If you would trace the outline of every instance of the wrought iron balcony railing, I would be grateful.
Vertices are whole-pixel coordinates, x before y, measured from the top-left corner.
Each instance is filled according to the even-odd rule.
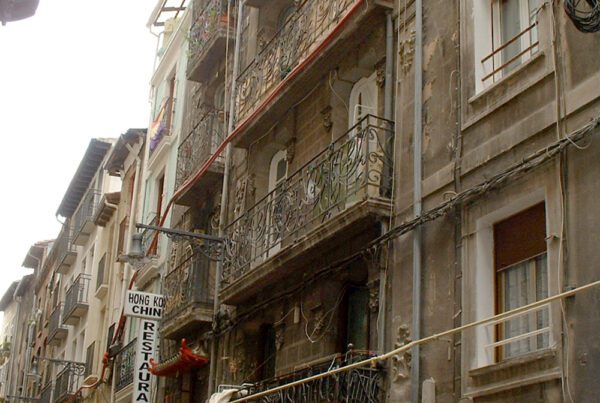
[[[79,274],[73,283],[68,289],[65,296],[65,301],[63,315],[63,323],[67,323],[73,316],[77,318],[81,316],[83,312],[87,311],[88,303],[89,286],[90,282],[90,276],[86,274]]]
[[[391,187],[390,175],[391,157],[388,153],[393,135],[394,123],[368,114],[346,133],[285,180],[281,184],[228,226],[225,231],[226,245],[221,286],[227,286],[307,233],[358,203],[369,199],[389,202]]]
[[[77,252],[76,246],[72,243],[71,230],[69,223],[66,223],[52,246],[50,259],[52,263],[57,263],[57,271],[60,273],[64,273],[67,268],[74,263]]]
[[[339,356],[326,360],[323,364],[317,365],[258,383],[249,388],[250,400],[253,395],[267,390],[267,394],[258,399],[262,402],[290,402],[301,403],[324,402],[378,403],[384,401],[382,394],[383,370],[377,367],[362,367],[328,376],[312,381],[280,390],[276,392],[268,393],[270,389],[281,386],[319,374],[323,373],[329,370],[342,367],[361,358],[357,356],[351,359],[343,356]]]
[[[190,29],[189,34],[189,55],[188,76],[193,68],[193,66],[197,65],[199,60],[206,56],[210,47],[215,43],[217,38],[226,36],[228,29],[230,36],[233,36],[234,25],[228,16],[227,11],[227,0],[210,0],[202,10],[195,14],[197,16]],[[201,1],[196,1],[195,7]]]
[[[236,103],[236,121],[241,122],[256,108],[287,75],[294,71],[307,56],[316,50],[326,37],[333,32],[343,18],[360,0],[305,0],[278,32],[262,49],[251,64],[238,76],[238,89]]]
[[[40,393],[39,398],[39,403],[51,403],[53,386],[51,381],[50,381],[43,387]]]
[[[58,374],[56,379],[53,402],[66,402],[75,400],[77,391],[82,382],[85,369],[85,363],[69,362],[64,367]]]
[[[182,262],[166,276],[163,285],[163,293],[166,298],[166,305],[163,314],[163,322],[171,320],[184,310],[198,306],[212,307],[213,299],[214,279],[211,279],[210,262],[207,257],[199,253],[195,253]]]
[[[101,197],[101,193],[95,189],[90,189],[85,195],[80,204],[71,221],[73,238],[75,239],[82,235],[88,235],[93,227],[93,218],[98,208]]]
[[[135,359],[135,353],[137,338],[131,341],[117,353],[115,360],[116,392],[121,390],[133,382]]]
[[[65,338],[67,334],[67,329],[61,324],[63,323],[62,318],[63,305],[60,304],[55,307],[50,316],[48,328],[48,343],[50,344],[61,339]]]
[[[176,177],[176,188],[178,188],[206,162],[215,152],[224,139],[224,130],[223,119],[219,119],[223,112],[217,111],[208,111],[200,121],[192,130],[189,134],[181,143],[178,150]],[[219,156],[216,162],[222,163],[223,156]]]
[[[151,229],[145,229],[142,233],[142,246],[143,250],[147,256],[156,256],[158,253],[158,249],[159,237],[155,237],[156,231]],[[151,213],[146,220],[147,225],[155,226],[159,226],[159,216],[155,213]]]

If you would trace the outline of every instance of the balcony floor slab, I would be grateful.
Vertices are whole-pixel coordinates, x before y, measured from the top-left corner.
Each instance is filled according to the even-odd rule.
[[[369,199],[357,203],[319,226],[307,234],[288,245],[284,245],[280,251],[269,259],[246,271],[240,278],[235,280],[220,290],[221,301],[226,304],[237,305],[253,297],[267,287],[285,279],[289,279],[299,274],[301,268],[305,267],[307,258],[321,251],[321,261],[327,260],[324,253],[335,248],[362,234],[383,218],[389,216],[390,208],[390,202],[385,199]]]

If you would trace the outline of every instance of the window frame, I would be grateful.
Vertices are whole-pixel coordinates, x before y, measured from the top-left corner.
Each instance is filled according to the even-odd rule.
[[[475,94],[479,94],[497,83],[540,53],[541,45],[539,33],[540,22],[538,17],[539,11],[545,4],[539,0],[508,0],[518,2],[519,16],[519,33],[515,36],[508,39],[503,38],[502,8],[502,2],[506,0],[473,0],[474,7],[473,18],[474,36]],[[515,43],[519,43],[518,53],[507,60],[504,60],[505,51]],[[532,10],[531,2],[537,2]]]

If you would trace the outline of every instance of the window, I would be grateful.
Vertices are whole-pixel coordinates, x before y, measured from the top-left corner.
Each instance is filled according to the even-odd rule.
[[[369,290],[365,287],[360,287],[352,286],[347,289],[345,297],[345,304],[342,305],[340,318],[341,320],[340,325],[343,329],[341,333],[343,338],[340,352],[346,352],[350,343],[355,350],[369,350],[369,310],[368,306],[369,300]]]
[[[540,203],[506,219],[495,223],[493,228],[494,246],[495,294],[496,313],[502,313],[548,297],[548,275],[546,243],[546,230],[545,203]],[[549,346],[549,312],[547,306],[542,309],[509,319],[496,326],[496,342],[492,344],[496,349],[496,361],[534,351]]]
[[[276,346],[276,333],[273,325],[267,324],[261,326],[259,332],[260,336],[257,373],[259,381],[272,378],[275,376],[276,368],[276,355],[277,351]]]
[[[378,97],[378,88],[376,82],[376,73],[374,73],[369,77],[363,78],[356,82],[351,91],[349,101],[349,126],[352,127],[362,119],[366,115],[370,114],[377,115]]]
[[[280,150],[275,154],[271,160],[269,171],[269,197],[273,206],[268,211],[269,215],[267,220],[269,224],[270,230],[269,238],[267,240],[269,247],[267,251],[269,256],[271,256],[280,250],[284,229],[283,219],[286,200],[281,189],[281,184],[286,180],[288,167],[286,150]]]
[[[540,0],[475,0],[474,21],[476,88],[478,92],[493,84],[530,58],[539,50],[537,14],[540,6]]]

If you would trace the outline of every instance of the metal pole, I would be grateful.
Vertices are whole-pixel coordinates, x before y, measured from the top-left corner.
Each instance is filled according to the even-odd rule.
[[[228,123],[228,134],[232,132],[234,128],[234,115],[236,92],[236,84],[239,68],[239,61],[241,30],[243,11],[245,0],[239,0],[236,25],[236,31],[234,55],[233,68],[231,82],[230,101]],[[232,156],[232,147],[231,142],[228,142],[225,151],[224,169],[219,222],[219,237],[224,238],[224,226],[227,217],[230,169]],[[217,353],[217,339],[214,335],[211,343],[210,366],[208,388],[208,395],[211,396],[215,389]],[[216,320],[220,307],[219,292],[222,269],[223,269],[223,256],[217,263],[217,269],[215,283],[213,314],[213,331],[216,330]]]
[[[422,190],[421,186],[422,174],[422,95],[423,73],[422,69],[423,33],[423,9],[422,0],[415,0],[415,41],[414,64],[415,73],[414,115],[414,120],[413,179],[413,198],[414,218],[419,217],[422,213]],[[413,233],[413,253],[412,308],[412,340],[420,340],[421,314],[421,261],[422,257],[421,242],[421,226],[417,226]],[[419,403],[420,369],[420,347],[416,343],[412,349],[411,374],[411,381],[412,403]]]

